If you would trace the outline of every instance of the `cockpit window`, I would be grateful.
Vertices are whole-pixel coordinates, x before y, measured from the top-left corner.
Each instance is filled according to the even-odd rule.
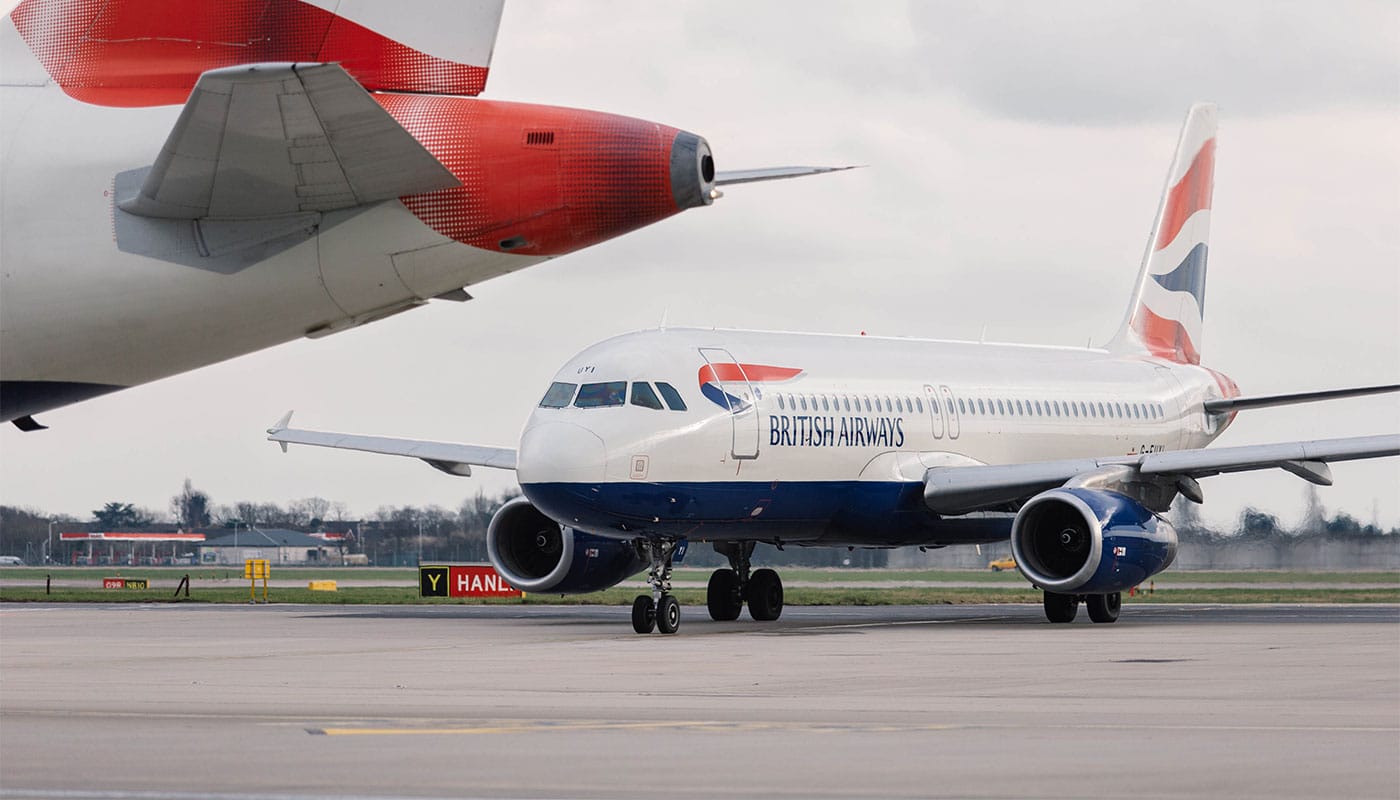
[[[620,406],[624,405],[627,389],[627,381],[614,381],[601,383],[587,383],[582,385],[577,397],[574,402],[574,407],[585,408]]]
[[[686,411],[687,407],[677,390],[672,387],[669,383],[661,382],[657,382],[656,387],[670,409],[674,411]]]
[[[573,397],[577,385],[572,383],[553,382],[538,405],[543,408],[562,408],[568,406]]]
[[[631,402],[632,405],[658,410],[662,410],[662,403],[649,383],[642,382],[634,382],[632,385]]]

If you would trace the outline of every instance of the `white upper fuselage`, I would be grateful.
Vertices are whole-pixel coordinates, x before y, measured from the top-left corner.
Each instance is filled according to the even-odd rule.
[[[919,486],[930,467],[1020,463],[1080,457],[1099,457],[1202,447],[1218,436],[1229,418],[1204,415],[1201,402],[1224,396],[1228,380],[1202,367],[1087,349],[851,336],[668,328],[622,335],[586,349],[562,368],[553,380],[604,396],[596,384],[628,383],[623,403],[578,408],[580,391],[574,391],[567,407],[536,407],[522,433],[517,474],[528,496],[547,513],[597,529],[551,496],[564,484],[569,497],[605,496],[626,508],[628,499],[654,490],[728,487],[720,517],[765,519],[785,491],[820,497],[849,490],[851,502],[868,500],[859,484]],[[682,395],[686,410],[656,409],[632,403],[638,383],[668,383]],[[691,510],[689,520],[707,523],[715,509]],[[654,525],[668,520],[658,511]]]

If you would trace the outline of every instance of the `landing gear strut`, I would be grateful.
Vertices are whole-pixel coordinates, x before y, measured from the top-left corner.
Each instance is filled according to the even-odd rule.
[[[650,557],[652,565],[646,580],[651,587],[651,595],[637,595],[632,606],[632,624],[636,633],[650,633],[654,628],[662,634],[673,634],[678,630],[680,619],[680,605],[671,593],[672,558],[677,544],[675,540],[644,540],[641,545]]]
[[[750,573],[751,557],[756,543],[750,542],[720,542],[714,544],[715,550],[729,560],[731,568],[717,570],[711,575],[707,589],[707,606],[712,619],[719,621],[731,621],[738,618],[746,601],[753,619],[760,621],[771,621],[779,618],[783,607],[783,590],[780,577],[772,569],[760,569]]]
[[[1095,594],[1084,595],[1060,594],[1044,591],[1043,596],[1043,603],[1046,616],[1051,623],[1070,623],[1075,619],[1080,601],[1083,600],[1093,623],[1113,623],[1118,619],[1121,606],[1121,593]]]

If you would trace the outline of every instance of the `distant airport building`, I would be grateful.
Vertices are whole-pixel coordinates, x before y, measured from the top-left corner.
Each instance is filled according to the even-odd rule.
[[[79,532],[59,532],[60,543],[70,545],[70,556],[72,564],[106,564],[151,565],[189,563],[188,554],[193,547],[207,539],[204,534],[173,531],[83,531]]]
[[[247,559],[265,559],[274,564],[297,565],[321,565],[338,562],[337,547],[323,539],[291,530],[254,528],[241,530],[204,541],[199,548],[199,562],[205,565],[242,565]]]

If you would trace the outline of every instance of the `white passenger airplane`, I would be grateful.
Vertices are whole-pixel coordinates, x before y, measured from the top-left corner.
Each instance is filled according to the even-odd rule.
[[[705,139],[665,125],[593,111],[473,99],[485,86],[504,0],[106,0],[23,0],[0,24],[0,339],[0,419],[35,431],[34,414],[302,337],[321,337],[437,300],[468,300],[465,287],[598,243],[720,197],[719,186],[828,171],[803,167],[718,172]]]
[[[587,592],[610,586],[648,566],[652,594],[639,596],[632,609],[635,630],[675,632],[681,612],[668,587],[672,557],[681,541],[710,542],[732,565],[711,575],[707,600],[713,619],[735,620],[746,602],[754,620],[775,620],[782,610],[782,585],[775,571],[750,567],[754,544],[866,547],[1010,542],[1019,571],[1044,593],[1044,609],[1051,622],[1072,622],[1082,600],[1095,623],[1117,620],[1122,592],[1170,566],[1178,540],[1162,514],[1178,494],[1201,503],[1200,477],[1278,467],[1320,485],[1332,482],[1327,462],[1400,455],[1400,434],[1206,450],[1242,410],[1392,391],[1397,385],[1244,398],[1228,376],[1199,365],[1216,128],[1214,106],[1196,105],[1187,116],[1126,318],[1106,349],[1090,349],[750,331],[662,329],[622,335],[588,348],[563,367],[524,427],[517,450],[287,429],[290,415],[269,431],[269,440],[415,457],[454,474],[469,474],[471,465],[515,469],[524,495],[500,508],[488,530],[492,564],[516,587],[535,592]]]

